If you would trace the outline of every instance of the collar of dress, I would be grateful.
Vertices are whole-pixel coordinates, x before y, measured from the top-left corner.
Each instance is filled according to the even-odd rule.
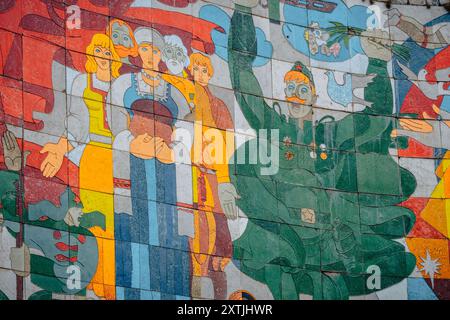
[[[142,72],[140,72],[136,74],[137,83],[135,87],[136,91],[139,96],[144,97],[149,95],[153,96],[155,100],[162,101],[163,101],[167,100],[168,96],[168,87],[167,82],[162,79],[163,78],[159,79],[159,85],[154,87],[152,87],[146,83],[143,79],[143,77]]]
[[[93,87],[102,91],[107,92],[109,91],[110,82],[108,81],[103,81],[99,79],[98,78],[95,72],[92,75],[92,85]],[[90,74],[86,75],[89,76],[89,75]]]

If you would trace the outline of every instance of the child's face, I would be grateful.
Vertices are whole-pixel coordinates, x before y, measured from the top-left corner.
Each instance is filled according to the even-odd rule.
[[[197,64],[194,64],[193,67],[193,73],[194,81],[198,83],[202,86],[207,86],[211,77],[210,76],[208,70],[209,69],[205,66]]]

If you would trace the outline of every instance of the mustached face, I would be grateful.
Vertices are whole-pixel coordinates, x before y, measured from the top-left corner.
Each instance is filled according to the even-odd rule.
[[[124,25],[120,25],[118,22],[114,22],[112,26],[111,38],[115,46],[121,46],[124,48],[131,48],[133,47],[133,43],[132,38],[131,38],[129,29]]]
[[[289,103],[288,104],[288,108],[290,117],[297,119],[302,118],[306,116],[312,111],[312,107],[308,105],[306,105],[299,103],[295,102],[291,102]]]
[[[167,67],[172,74],[177,75],[181,73],[183,71],[187,58],[184,54],[182,49],[175,46],[167,45],[166,45],[163,51],[163,61],[166,63]]]
[[[291,117],[296,118],[302,118],[308,115],[312,110],[312,106],[315,101],[315,95],[312,88],[310,84],[294,81],[287,81],[285,89],[286,100],[289,102],[288,105],[289,112]]]
[[[285,90],[286,100],[291,102],[303,104],[307,105],[311,105],[314,99],[314,95],[312,89],[310,85],[305,83],[301,83],[294,81],[290,81],[286,83]]]
[[[136,50],[133,46],[133,48],[127,48],[123,46],[119,45],[115,45],[114,48],[120,58],[123,58],[131,56],[136,56]]]
[[[167,67],[172,74],[177,75],[183,72],[184,66],[180,61],[174,59],[170,59],[166,61],[166,63]]]

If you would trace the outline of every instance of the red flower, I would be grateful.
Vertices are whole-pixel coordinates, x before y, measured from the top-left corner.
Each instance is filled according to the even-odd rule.
[[[292,141],[290,137],[286,136],[283,139],[283,144],[287,147],[288,147],[292,146]]]
[[[291,160],[294,158],[294,153],[290,151],[286,151],[284,155],[286,160],[290,161]]]

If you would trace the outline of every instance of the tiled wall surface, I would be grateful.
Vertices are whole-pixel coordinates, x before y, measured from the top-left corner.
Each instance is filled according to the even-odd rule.
[[[156,0],[66,1],[0,0],[0,299],[432,299],[450,299],[450,115],[450,16],[442,6],[423,7],[395,4],[388,9],[385,4],[354,0],[225,0]]]

